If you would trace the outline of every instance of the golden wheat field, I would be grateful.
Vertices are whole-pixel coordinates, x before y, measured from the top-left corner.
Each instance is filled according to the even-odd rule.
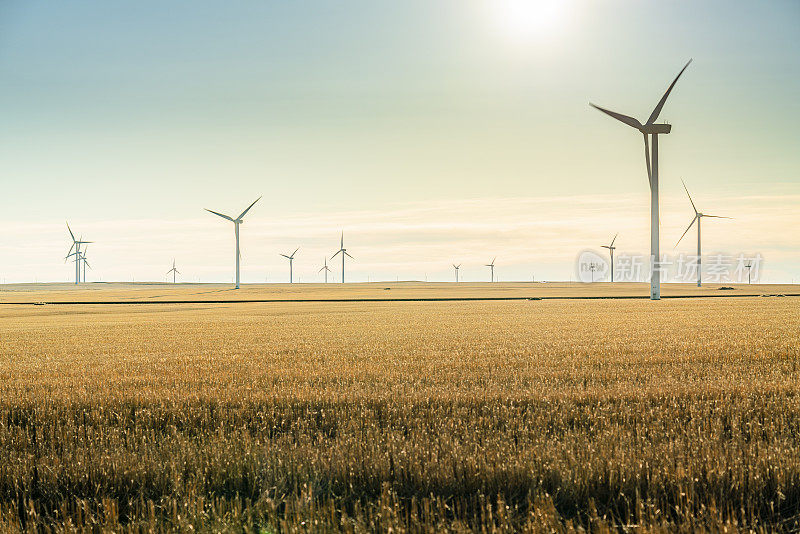
[[[0,306],[0,531],[219,532],[527,532],[587,530],[688,531],[797,531],[800,527],[800,299],[741,297],[649,300],[545,300],[452,302],[335,302]]]

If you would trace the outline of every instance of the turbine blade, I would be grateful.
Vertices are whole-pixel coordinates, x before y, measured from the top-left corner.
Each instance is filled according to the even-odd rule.
[[[349,258],[354,259],[353,256],[351,256],[348,252],[344,251],[344,254],[349,257]]]
[[[66,225],[67,223],[68,230],[73,241],[75,241],[75,238],[73,232],[72,232],[70,227],[67,221]]]
[[[670,85],[665,93],[657,105],[648,119],[646,124],[653,124],[657,119],[670,93],[678,80],[683,73],[690,64],[692,60],[690,59],[676,77]]]
[[[648,134],[644,133],[645,152],[646,158],[646,165],[649,184],[652,190],[652,176],[650,156],[650,152]]]
[[[279,254],[279,255],[288,259],[290,259],[290,257],[284,254]]]
[[[733,217],[721,216],[712,215],[706,214],[701,215],[704,217],[721,218],[729,219],[733,219]]]
[[[235,220],[230,217],[226,215],[222,214],[212,210],[206,209],[206,211],[210,212],[216,215],[233,222]]]
[[[590,103],[591,106],[600,111],[634,128],[641,129],[643,126],[640,121],[632,117],[609,110],[596,105],[592,103]]]
[[[696,215],[699,213],[688,191],[688,188],[682,178],[681,180],[683,185],[688,197],[689,197],[690,203],[691,203]]]
[[[299,249],[299,246],[291,255],[292,259],[296,253]]]
[[[615,241],[618,235],[618,233],[617,233],[612,240],[611,244],[610,244],[609,248],[612,247],[613,247]]]
[[[695,217],[682,235],[680,239],[678,241],[675,246],[677,247],[677,246],[689,230],[697,220],[698,218],[696,215]]]
[[[331,259],[335,258],[338,254],[342,252],[342,249],[341,249],[338,251],[333,255],[332,255]]]
[[[245,215],[253,206],[258,201],[263,197],[261,196],[257,199],[240,214],[237,218],[237,220],[241,220]]]

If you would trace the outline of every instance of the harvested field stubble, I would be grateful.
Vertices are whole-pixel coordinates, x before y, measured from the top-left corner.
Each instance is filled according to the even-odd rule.
[[[66,531],[76,528],[219,531],[336,530],[539,530],[636,525],[644,530],[758,529],[791,531],[800,525],[800,301],[793,299],[695,299],[687,301],[570,301],[373,303],[0,307],[0,530],[45,527]]]

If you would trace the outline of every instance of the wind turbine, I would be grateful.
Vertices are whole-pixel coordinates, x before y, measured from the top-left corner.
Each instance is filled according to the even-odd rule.
[[[591,103],[591,106],[608,115],[628,125],[637,129],[644,135],[646,163],[651,192],[651,256],[654,263],[651,278],[651,287],[650,296],[651,300],[660,300],[660,271],[655,267],[659,260],[659,224],[658,193],[659,189],[658,182],[658,135],[671,133],[671,124],[659,124],[655,123],[671,91],[682,74],[691,62],[691,58],[673,81],[654,109],[647,121],[643,124],[635,118],[602,108]],[[652,137],[652,150],[651,150],[648,136]]]
[[[461,264],[457,265],[453,264],[453,267],[455,271],[455,282],[458,283],[459,281],[459,271]]]
[[[611,281],[613,284],[614,278],[614,251],[616,247],[614,247],[614,243],[618,235],[618,232],[614,237],[609,245],[603,245],[600,247],[609,249],[610,253],[611,267]]]
[[[491,272],[491,282],[494,282],[494,270],[496,257],[495,257],[490,264],[486,264],[485,266],[489,267]]]
[[[328,274],[331,270],[330,269],[327,265],[327,257],[324,258],[324,263],[323,267],[317,272],[323,272],[324,270],[325,282],[327,285],[328,281]]]
[[[343,243],[343,232],[342,232],[340,245],[340,249],[332,256],[332,260],[337,255],[341,253],[342,255],[342,283],[346,282],[345,281],[345,256],[352,258],[350,259],[355,259],[345,250]]]
[[[67,227],[72,240],[72,244],[65,259],[65,263],[69,257],[75,256],[76,271],[75,272],[75,284],[80,283],[81,275],[81,271],[80,262],[82,261],[80,247],[83,244],[93,243],[89,241],[83,241],[82,238],[76,239],[67,221]]]
[[[290,255],[280,254],[280,255],[289,260],[290,274],[290,283],[293,283],[293,279],[292,270],[293,260],[296,253],[299,249],[299,247]]]
[[[180,274],[176,267],[175,260],[174,258],[173,260],[173,264],[172,268],[168,271],[167,271],[166,275],[169,275],[171,272],[173,275],[173,284],[177,283],[176,282],[176,274]]]
[[[235,253],[235,265],[236,269],[235,276],[235,289],[240,289],[240,256],[241,258],[239,242],[239,225],[243,223],[243,218],[245,215],[261,197],[259,197],[238,216],[235,219],[223,214],[207,209],[205,210],[230,221],[234,223],[236,248]]]
[[[731,217],[727,217],[705,214],[698,211],[693,201],[683,180],[681,180],[691,204],[695,212],[695,215],[692,221],[676,244],[677,246],[695,222],[697,222],[697,283],[697,287],[701,287],[702,270],[701,253],[701,219],[705,217],[722,218],[731,219]]]

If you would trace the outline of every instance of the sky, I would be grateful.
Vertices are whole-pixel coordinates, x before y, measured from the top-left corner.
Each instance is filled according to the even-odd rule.
[[[674,246],[694,215],[680,181],[684,179],[700,211],[735,218],[703,220],[703,253],[763,255],[762,281],[800,283],[800,153],[796,126],[800,121],[800,4],[796,1],[501,0],[260,2],[58,2],[6,0],[0,3],[0,282],[66,281],[75,271],[63,258],[71,244],[65,222],[89,241],[87,280],[164,280],[174,257],[184,281],[229,282],[233,275],[233,225],[203,210],[207,208],[234,216],[262,194],[242,225],[242,281],[288,281],[288,264],[280,255],[298,248],[294,280],[321,282],[320,266],[337,250],[341,231],[354,260],[347,270],[350,280],[452,280],[455,262],[464,280],[486,280],[494,256],[499,280],[567,280],[575,275],[575,260],[584,249],[598,250],[618,232],[618,253],[649,254],[649,193],[640,134],[588,107],[589,101],[644,120],[687,59],[693,59],[660,115],[674,129],[660,138],[661,248],[666,255],[691,254],[697,244],[694,230]]]

